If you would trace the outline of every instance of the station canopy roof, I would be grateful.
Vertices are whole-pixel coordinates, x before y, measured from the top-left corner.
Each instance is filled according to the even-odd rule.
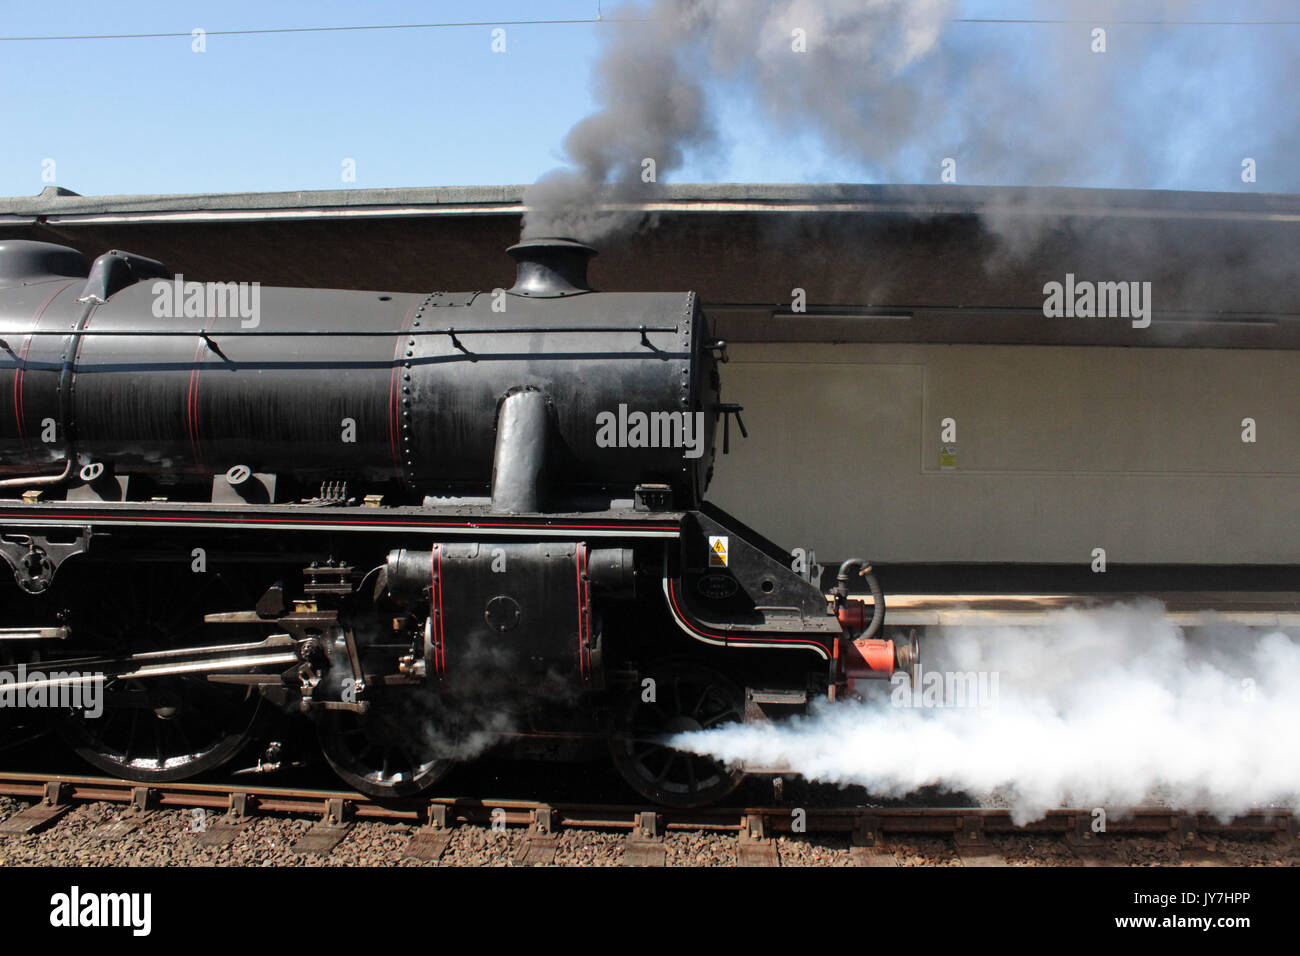
[[[639,227],[602,244],[589,272],[594,287],[606,291],[696,290],[721,337],[734,341],[863,341],[1267,348],[1300,348],[1300,195],[923,185],[664,185],[636,208]],[[30,238],[70,245],[93,257],[116,247],[160,260],[185,279],[414,292],[509,287],[514,267],[504,250],[519,239],[525,186],[333,190],[266,193],[87,197],[51,186],[35,197],[0,198],[0,238]],[[1044,284],[1076,282],[1149,282],[1154,321],[1144,330],[1121,318],[1045,317]],[[807,311],[791,310],[795,289],[803,289]]]

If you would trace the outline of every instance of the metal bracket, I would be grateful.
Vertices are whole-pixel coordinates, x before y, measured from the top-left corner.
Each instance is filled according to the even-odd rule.
[[[1195,843],[1198,835],[1197,822],[1194,815],[1180,814],[1173,819],[1174,827],[1171,833],[1171,837],[1180,848]]]
[[[551,807],[537,808],[533,813],[533,820],[514,858],[515,865],[548,865],[554,862],[560,836],[557,829],[558,815]]]
[[[634,835],[646,840],[657,840],[662,839],[662,835],[659,831],[659,815],[654,812],[644,811],[638,813],[636,819],[634,827]]]
[[[1091,847],[1095,842],[1096,838],[1091,829],[1091,820],[1087,815],[1077,814],[1071,817],[1071,826],[1065,835],[1065,841],[1071,848],[1080,847]]]
[[[780,865],[776,844],[768,833],[765,816],[759,812],[745,815],[737,846],[737,865],[742,866],[776,867]]]
[[[336,597],[348,597],[352,592],[352,564],[340,564],[332,562],[321,564],[314,561],[303,569],[303,593],[314,598],[319,597],[323,594],[332,594]]]
[[[850,852],[850,860],[855,866],[884,868],[897,866],[897,862],[892,851],[884,844],[878,817],[874,814],[862,814],[857,818],[851,839]]]
[[[30,534],[13,531],[0,532],[0,556],[10,565],[19,588],[30,594],[40,594],[48,590],[59,567],[68,559],[89,550],[92,530],[88,525],[60,531],[64,534],[71,532],[76,536],[73,541],[51,541],[46,534]]]
[[[1102,865],[1114,858],[1110,848],[1105,844],[1099,834],[1092,831],[1092,820],[1090,815],[1076,814],[1071,819],[1071,827],[1064,835],[1065,846],[1077,857],[1084,866]]]
[[[963,816],[957,818],[957,828],[954,833],[954,839],[957,855],[963,866],[974,867],[1004,867],[1008,865],[1007,861],[993,846],[986,833],[983,816],[979,815]]]
[[[130,807],[130,811],[138,813],[143,813],[147,811],[151,795],[151,790],[146,787],[137,787],[132,789],[132,794]]]
[[[229,472],[213,475],[210,501],[214,504],[276,504],[276,486],[278,478],[277,473],[256,473],[244,466],[232,466]],[[238,473],[232,476],[237,469]]]
[[[985,831],[983,817],[978,815],[960,816],[957,821],[957,829],[954,835],[954,839],[959,846],[985,848],[991,845]]]
[[[717,408],[723,419],[724,428],[723,445],[723,454],[729,454],[730,427],[731,415],[735,416],[737,424],[744,438],[748,438],[748,433],[741,417],[743,406],[735,403],[720,403]]]
[[[654,812],[644,811],[636,814],[632,830],[624,842],[623,866],[666,866],[666,849],[661,832],[659,815]]]
[[[108,468],[101,469],[101,465],[91,464],[82,469],[78,480],[68,486],[65,497],[68,502],[120,502],[127,501],[130,483],[130,475],[116,475]],[[87,477],[95,472],[91,470],[98,471],[97,477]]]
[[[340,825],[344,822],[345,808],[344,799],[335,797],[327,800],[326,805],[326,809],[323,822],[332,826],[336,826]]]
[[[852,837],[853,847],[874,848],[880,846],[881,838],[878,817],[873,814],[863,814],[857,818]]]
[[[635,486],[634,491],[634,510],[644,512],[670,511],[673,503],[671,486],[664,483],[642,483]]]

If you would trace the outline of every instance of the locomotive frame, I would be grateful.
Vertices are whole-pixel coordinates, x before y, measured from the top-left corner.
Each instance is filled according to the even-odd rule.
[[[104,686],[103,717],[61,711],[53,721],[78,752],[101,769],[138,781],[180,779],[220,767],[255,739],[265,710],[302,711],[316,722],[323,755],[346,782],[378,797],[416,794],[494,741],[525,736],[602,738],[627,784],[650,800],[681,807],[716,802],[736,787],[744,771],[668,747],[672,734],[803,710],[814,698],[852,695],[856,681],[915,671],[917,646],[878,639],[885,599],[866,562],[845,562],[834,594],[822,594],[816,563],[796,573],[786,552],[704,500],[720,418],[725,451],[736,406],[721,402],[718,363],[727,361],[691,293],[595,293],[585,282],[590,248],[567,239],[537,239],[512,247],[518,274],[511,290],[421,295],[258,289],[262,314],[160,316],[182,299],[160,262],[113,250],[88,266],[75,250],[36,242],[0,243],[0,405],[0,555],[13,572],[0,607],[0,680],[12,694],[31,687],[18,666],[36,660]],[[851,601],[847,582],[856,565],[869,580],[874,604]],[[641,409],[654,434],[625,434],[628,408]],[[595,437],[617,420],[618,440]]]

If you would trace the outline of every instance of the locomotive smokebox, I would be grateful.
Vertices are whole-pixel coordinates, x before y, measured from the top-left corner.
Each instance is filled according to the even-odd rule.
[[[589,260],[597,254],[595,249],[572,239],[553,237],[542,237],[522,241],[506,250],[517,261],[517,275],[515,285],[508,291],[512,294],[537,298],[549,298],[575,295],[593,291],[588,284],[587,269]]]

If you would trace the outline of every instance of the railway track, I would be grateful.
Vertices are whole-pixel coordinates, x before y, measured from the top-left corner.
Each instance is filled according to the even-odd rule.
[[[0,795],[34,802],[0,823],[0,838],[10,838],[56,826],[77,805],[98,802],[123,806],[116,819],[97,828],[94,840],[120,840],[153,820],[161,810],[191,810],[189,829],[181,837],[209,847],[232,844],[260,817],[277,814],[316,819],[291,847],[296,855],[329,855],[359,822],[378,821],[412,827],[401,855],[423,861],[439,861],[461,827],[515,834],[513,863],[527,865],[553,863],[561,836],[574,830],[622,834],[622,865],[665,865],[668,835],[685,831],[715,836],[734,845],[735,865],[781,866],[780,843],[794,839],[836,838],[847,843],[849,865],[896,866],[896,852],[915,841],[947,841],[961,866],[1008,866],[1003,837],[1027,837],[1056,845],[1056,856],[1078,866],[1124,863],[1119,851],[1126,840],[1166,840],[1176,851],[1176,862],[1192,864],[1227,862],[1222,856],[1223,841],[1251,841],[1271,846],[1279,863],[1300,862],[1300,820],[1290,810],[1255,810],[1226,822],[1206,814],[1143,807],[1106,821],[1104,832],[1096,832],[1093,810],[1055,809],[1039,820],[1018,825],[1008,810],[960,807],[730,807],[684,810],[613,804],[547,803],[526,800],[441,797],[379,802],[355,791],[192,783],[138,784],[109,777],[0,772]]]

